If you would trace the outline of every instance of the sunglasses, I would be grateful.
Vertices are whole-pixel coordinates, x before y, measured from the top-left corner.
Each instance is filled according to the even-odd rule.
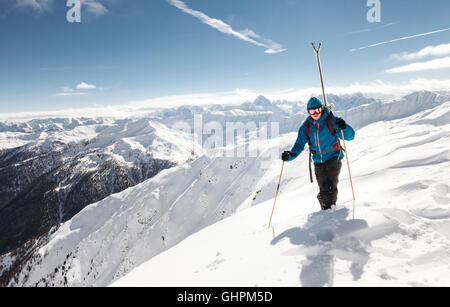
[[[310,115],[321,114],[322,110],[322,107],[317,108],[313,109],[308,109],[308,111]]]

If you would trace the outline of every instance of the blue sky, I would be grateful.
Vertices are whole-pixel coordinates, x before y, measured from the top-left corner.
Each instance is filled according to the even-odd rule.
[[[310,43],[322,41],[324,45],[321,52],[326,84],[331,87],[345,87],[355,83],[368,84],[377,80],[394,84],[403,84],[415,79],[449,80],[450,32],[450,2],[446,0],[381,0],[381,23],[368,23],[366,16],[368,11],[367,0],[184,0],[83,0],[80,24],[66,21],[66,0],[0,0],[0,113],[53,110],[104,105],[115,105],[158,97],[202,93],[229,93],[238,88],[259,92],[320,87],[315,59]],[[382,42],[386,43],[361,49]]]

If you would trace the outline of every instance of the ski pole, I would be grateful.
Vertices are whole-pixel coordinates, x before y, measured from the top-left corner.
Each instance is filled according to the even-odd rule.
[[[269,223],[268,225],[268,229],[270,229],[270,227],[274,210],[280,186],[283,170],[285,161],[283,161],[280,175],[277,188],[275,197],[272,210],[270,217]]]
[[[346,146],[344,134],[342,129],[341,128],[341,133],[344,147],[345,153],[348,169],[351,186],[352,190],[353,200],[353,218],[354,220],[355,204],[355,196],[354,189],[352,181],[352,179],[349,162],[347,149]]]

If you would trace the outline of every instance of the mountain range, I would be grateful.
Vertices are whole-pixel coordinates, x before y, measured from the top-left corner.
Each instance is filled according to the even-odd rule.
[[[8,121],[0,122],[0,200],[0,281],[2,285],[39,286],[103,286],[111,284],[144,263],[161,263],[163,255],[180,249],[181,243],[195,241],[196,235],[227,222],[233,230],[230,239],[238,235],[233,219],[239,224],[246,215],[255,235],[246,237],[249,241],[267,239],[261,228],[265,224],[258,219],[255,225],[246,212],[255,212],[255,216],[263,215],[273,198],[279,173],[278,154],[293,145],[299,125],[306,119],[305,102],[270,101],[261,95],[254,101],[236,105],[184,106],[176,108],[153,108],[137,116],[81,118],[69,117]],[[436,209],[413,209],[422,213],[409,218],[430,214],[443,225],[433,227],[447,235],[445,223],[448,185],[441,177],[449,160],[448,141],[449,106],[450,94],[446,92],[416,92],[403,97],[386,101],[365,97],[361,94],[341,96],[330,95],[328,99],[334,106],[334,113],[346,119],[355,129],[364,131],[351,161],[360,171],[355,173],[362,178],[391,169],[400,170],[432,165],[438,179],[425,183],[433,201],[444,208]],[[235,122],[248,123],[277,123],[279,131],[272,131],[266,140],[261,141],[255,131],[248,131],[235,143],[208,150],[198,140],[207,141],[211,133],[204,135],[205,124],[214,123],[222,127]],[[373,138],[386,138],[387,142],[395,142],[397,134],[406,140],[386,156],[403,149],[423,148],[424,157],[399,156],[396,161],[368,167],[364,163],[381,158],[389,144],[375,152]],[[306,191],[303,187],[309,178],[305,157],[301,157],[298,172],[292,171],[283,179],[288,204],[305,196],[296,190],[312,193],[312,184]],[[308,204],[305,212],[294,211],[304,221],[319,208],[308,196],[304,198]],[[340,225],[349,218],[345,207],[333,215],[321,217]],[[254,146],[260,148],[256,156],[236,156],[236,150]],[[420,191],[423,185],[415,181],[411,186],[398,184],[398,191]],[[365,197],[359,204],[364,207],[377,207]],[[194,129],[188,132],[176,129],[180,122]],[[201,116],[203,127],[195,130],[195,117]],[[426,157],[427,147],[422,144],[436,145],[432,154]],[[406,216],[395,208],[384,215]],[[148,269],[140,271],[148,275],[155,270],[150,264],[144,264]],[[149,284],[158,285],[158,275],[146,280]],[[337,225],[330,230],[334,239],[340,231]],[[207,231],[209,240],[218,233]],[[291,222],[284,224],[280,219],[281,228],[291,226]],[[309,232],[312,226],[306,223],[303,230]],[[212,262],[211,267],[218,267],[222,261]],[[127,276],[125,285],[134,283]],[[366,241],[356,236],[361,245]],[[373,223],[366,218],[369,229]],[[375,238],[379,232],[370,232]],[[381,238],[398,232],[392,231]],[[393,190],[394,182],[388,181]],[[380,180],[385,177],[372,176]]]

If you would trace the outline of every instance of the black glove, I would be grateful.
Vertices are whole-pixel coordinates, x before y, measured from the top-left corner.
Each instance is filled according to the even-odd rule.
[[[282,159],[284,161],[288,161],[288,160],[292,155],[292,157],[296,157],[297,156],[296,154],[289,151],[284,151],[282,154],[281,160]]]
[[[336,117],[336,123],[340,130],[342,130],[346,129],[347,125],[345,121],[346,120],[341,119],[343,118],[338,117],[337,119]]]

